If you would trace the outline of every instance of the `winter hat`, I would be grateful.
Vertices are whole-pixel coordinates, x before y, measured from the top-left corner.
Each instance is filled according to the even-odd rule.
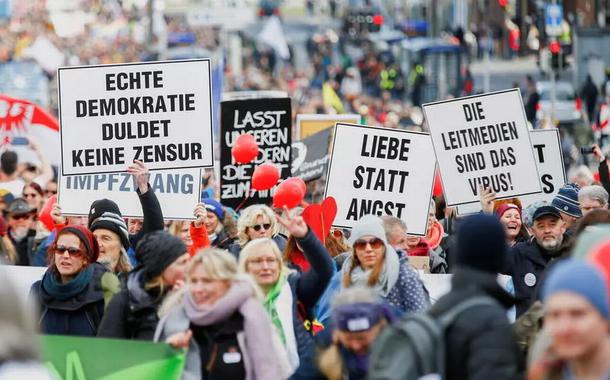
[[[130,246],[128,229],[119,209],[115,202],[107,199],[102,199],[93,202],[90,209],[88,226],[92,232],[98,229],[106,229],[115,233],[119,236],[122,245],[125,250],[128,250]]]
[[[388,306],[380,303],[372,303],[362,302],[360,303],[353,303],[339,306],[334,308],[332,314],[332,320],[338,330],[350,332],[355,332],[368,331],[384,318],[389,321],[393,320],[392,313]]]
[[[568,259],[559,263],[551,269],[546,280],[543,284],[542,296],[544,302],[553,294],[564,291],[574,293],[586,299],[593,306],[594,306],[605,319],[610,319],[607,284],[603,276],[597,268],[590,264],[582,261],[572,259]]]
[[[359,239],[364,236],[372,236],[377,238],[383,241],[386,248],[388,245],[382,221],[379,217],[372,215],[365,215],[356,222],[351,231],[351,234],[348,240],[348,243],[353,246],[354,243]]]
[[[500,206],[495,212],[496,216],[499,218],[501,218],[503,214],[509,210],[513,209],[518,211],[521,218],[521,209],[516,205],[511,203],[507,203]]]
[[[490,215],[481,213],[466,217],[459,225],[458,229],[455,260],[456,266],[463,266],[472,268],[487,272],[498,273],[503,267],[505,263],[507,253],[506,240],[504,229],[498,218],[494,215]]]
[[[522,212],[522,220],[524,224],[528,227],[532,227],[533,225],[533,216],[534,214],[537,209],[543,206],[549,205],[550,204],[546,201],[537,201],[525,207]]]
[[[74,235],[78,237],[85,247],[85,253],[87,257],[91,263],[96,262],[99,256],[99,247],[97,241],[90,230],[83,226],[79,225],[70,225],[65,227],[64,227],[58,232],[54,242],[55,245],[59,237],[64,234],[69,233]]]
[[[152,279],[162,274],[164,270],[187,251],[187,247],[181,239],[172,235],[165,231],[154,231],[143,236],[137,245],[135,252],[136,258],[142,265],[146,279]]]
[[[206,199],[202,199],[202,202],[205,206],[206,210],[214,213],[221,222],[224,218],[224,211],[222,205],[217,201],[211,198],[204,198]]]
[[[579,189],[578,185],[569,183],[563,187],[559,189],[558,193],[552,201],[552,205],[560,211],[571,216],[578,218],[582,217],[582,213],[579,206],[578,195]]]

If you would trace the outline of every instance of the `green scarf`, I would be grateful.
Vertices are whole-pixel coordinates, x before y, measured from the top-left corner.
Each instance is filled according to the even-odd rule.
[[[266,295],[263,305],[267,312],[271,318],[272,323],[278,332],[283,343],[286,344],[286,340],[282,326],[281,321],[278,314],[276,306],[276,302],[281,292],[283,287],[287,280],[287,271],[282,271],[277,282],[269,291]]]

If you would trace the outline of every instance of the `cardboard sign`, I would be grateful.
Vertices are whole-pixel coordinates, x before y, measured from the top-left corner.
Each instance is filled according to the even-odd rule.
[[[332,196],[337,200],[338,212],[333,226],[345,228],[351,228],[358,219],[367,214],[396,216],[406,222],[410,234],[421,236],[425,235],[435,171],[435,159],[429,134],[406,131],[338,123],[335,128],[331,158],[326,182],[325,197]]]
[[[547,129],[530,131],[530,136],[532,143],[532,148],[535,154],[537,166],[543,191],[541,193],[522,196],[519,198],[524,208],[531,204],[540,201],[546,201],[550,203],[556,195],[561,187],[567,182],[559,133],[557,129]],[[456,206],[459,215],[481,212],[480,202],[469,204]]]
[[[290,98],[273,98],[271,99],[253,99],[225,101],[221,102],[221,137],[220,141],[221,151],[221,169],[220,182],[221,200],[224,205],[234,208],[243,207],[257,203],[270,204],[274,189],[259,191],[251,190],[250,185],[251,177],[255,167],[259,164],[269,161],[275,163],[281,170],[281,178],[291,177],[291,105]],[[254,136],[259,147],[259,156],[252,162],[248,164],[237,164],[233,161],[231,150],[237,137],[247,132]]]
[[[93,201],[104,198],[111,199],[117,203],[124,217],[142,217],[143,213],[141,205],[136,192],[137,184],[133,176],[125,171],[121,173],[108,173],[91,175],[61,176],[59,180],[58,202],[62,208],[62,214],[69,215],[88,215],[90,207]],[[201,169],[178,169],[170,171],[159,171],[151,172],[149,183],[151,190],[155,192],[163,212],[164,219],[171,220],[183,220],[194,219],[193,211],[200,199],[201,193]]]
[[[336,115],[330,114],[298,114],[296,119],[297,133],[298,139],[303,139],[321,131],[333,127],[336,123],[355,124],[360,124],[360,115],[354,114],[340,114]]]
[[[166,169],[211,167],[213,163],[211,87],[210,59],[58,68],[59,107],[63,174],[68,175],[123,172],[134,159],[143,161],[149,169]]]
[[[430,272],[430,257],[428,256],[409,256],[408,259],[409,264],[415,269],[422,272],[422,273],[429,274]]]
[[[499,199],[538,193],[542,191],[523,106],[521,96],[518,89],[504,91],[425,104],[423,108],[430,131],[440,169],[447,205],[452,206],[479,201],[479,187],[491,188],[497,194]]]
[[[329,160],[330,160],[330,143],[332,136],[333,129],[329,128],[316,133],[300,141],[292,143],[292,175],[300,178],[307,182],[317,179],[326,174]]]

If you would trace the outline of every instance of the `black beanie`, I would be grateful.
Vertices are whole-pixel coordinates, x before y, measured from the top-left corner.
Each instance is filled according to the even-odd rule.
[[[101,216],[106,212],[109,212],[117,215],[122,218],[122,215],[118,206],[114,201],[107,199],[101,199],[95,201],[91,204],[89,213],[88,218],[88,228],[92,229],[91,228],[93,221]]]
[[[460,266],[472,268],[491,273],[497,273],[502,270],[506,261],[507,249],[505,231],[497,216],[480,213],[472,216],[466,217],[460,224],[458,229],[455,259],[456,266]]]
[[[146,281],[162,274],[164,270],[187,251],[186,245],[178,238],[164,231],[154,231],[143,236],[137,245],[135,252],[136,259],[140,262],[143,269]]]

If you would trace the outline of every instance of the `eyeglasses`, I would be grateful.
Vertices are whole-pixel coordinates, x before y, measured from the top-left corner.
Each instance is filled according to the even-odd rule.
[[[11,215],[10,217],[15,220],[21,220],[28,219],[34,214],[18,214],[16,215]]]
[[[258,259],[253,259],[248,261],[248,263],[254,266],[258,266],[259,267],[263,265],[263,263],[268,265],[266,266],[274,266],[278,263],[278,259],[276,258],[256,258]]]
[[[26,198],[36,198],[37,194],[38,193],[23,193],[23,197]]]
[[[258,224],[250,226],[250,228],[254,229],[257,233],[258,232],[262,229],[263,229],[266,231],[270,229],[271,225],[270,223],[265,223],[263,224]]]
[[[74,247],[56,246],[54,253],[57,255],[62,255],[67,251],[71,257],[80,256],[83,254],[83,250],[77,247]]]
[[[381,239],[377,238],[375,238],[368,240],[360,239],[355,241],[353,245],[354,249],[359,250],[367,249],[366,248],[367,244],[371,246],[372,249],[377,249],[381,248],[384,244],[384,243]]]

